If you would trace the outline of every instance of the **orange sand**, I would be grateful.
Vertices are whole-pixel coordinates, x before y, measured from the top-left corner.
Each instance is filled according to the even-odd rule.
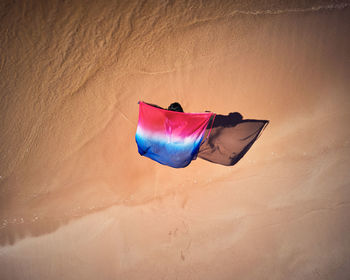
[[[257,279],[350,279],[350,221],[349,217],[350,181],[350,94],[350,4],[346,1],[255,1],[139,1],[57,1],[1,1],[0,6],[1,46],[0,71],[0,279]],[[220,166],[198,159],[185,169],[173,169],[139,156],[134,139],[138,115],[138,99],[165,107],[173,101],[179,101],[187,112],[213,111],[222,114],[238,111],[246,118],[270,120],[270,124],[245,157],[234,167]]]

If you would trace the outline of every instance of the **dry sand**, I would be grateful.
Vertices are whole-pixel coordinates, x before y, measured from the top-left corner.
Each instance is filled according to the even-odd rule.
[[[350,3],[345,1],[198,1],[62,1],[0,1],[0,68],[0,279],[286,279],[350,279],[350,125]],[[138,99],[165,107],[174,100],[180,102],[188,113],[209,110],[222,114],[239,111],[245,118],[270,120],[270,124],[245,157],[233,167],[220,166],[198,159],[185,169],[173,169],[139,156],[134,138],[138,115]]]

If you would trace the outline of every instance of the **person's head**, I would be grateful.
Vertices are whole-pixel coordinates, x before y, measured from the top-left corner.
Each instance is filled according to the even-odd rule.
[[[173,102],[175,103],[170,104],[168,108],[168,110],[180,112],[184,112],[181,105],[177,102]]]

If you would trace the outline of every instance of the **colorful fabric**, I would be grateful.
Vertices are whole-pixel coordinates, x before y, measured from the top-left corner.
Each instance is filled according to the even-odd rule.
[[[185,113],[165,110],[139,101],[139,119],[135,138],[140,155],[148,157],[162,164],[177,168],[185,167],[196,157],[206,129],[212,113]]]

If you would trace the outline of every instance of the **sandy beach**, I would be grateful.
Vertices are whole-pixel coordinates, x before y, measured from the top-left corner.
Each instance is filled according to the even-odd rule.
[[[199,279],[260,279],[350,279],[350,125],[350,3],[346,1],[184,1],[57,1],[5,1],[0,4],[0,279]],[[245,156],[235,166],[222,166],[198,158],[187,167],[178,169],[167,167],[139,155],[135,141],[139,100],[165,107],[177,100],[187,113],[209,111],[225,115],[236,111],[246,119],[270,120],[269,124]]]

